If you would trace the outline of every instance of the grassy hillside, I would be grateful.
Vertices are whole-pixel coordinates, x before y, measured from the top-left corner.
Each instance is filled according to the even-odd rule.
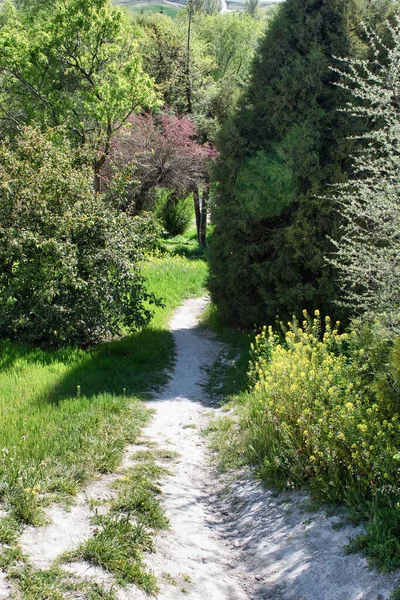
[[[28,345],[2,341],[0,345],[0,411],[2,415],[0,426],[0,502],[19,522],[32,523],[40,521],[41,506],[55,499],[77,493],[82,484],[99,473],[111,472],[119,464],[124,446],[135,439],[148,414],[141,401],[167,380],[163,370],[171,363],[174,354],[173,339],[166,325],[171,312],[185,297],[203,294],[207,267],[202,260],[195,261],[177,256],[151,258],[143,267],[149,289],[162,299],[164,306],[156,308],[153,321],[147,328],[123,338],[85,350],[70,348],[57,351],[40,349]]]
[[[136,2],[133,0],[132,2],[128,1],[124,2],[116,2],[121,6],[125,7],[129,12],[138,13],[161,13],[171,18],[175,18],[177,14],[181,9],[182,5],[171,6],[170,4],[146,2]]]

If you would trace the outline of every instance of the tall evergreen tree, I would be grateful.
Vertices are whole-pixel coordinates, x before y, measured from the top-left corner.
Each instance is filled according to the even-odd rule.
[[[244,325],[273,321],[277,315],[285,319],[304,308],[311,310],[317,308],[338,315],[338,310],[332,303],[337,293],[331,268],[324,263],[324,256],[329,250],[328,235],[333,235],[338,225],[332,202],[320,197],[329,183],[345,180],[350,141],[346,139],[354,126],[349,116],[337,111],[345,102],[345,92],[334,84],[338,76],[330,68],[335,62],[334,56],[350,56],[361,46],[356,35],[360,9],[358,0],[287,0],[279,8],[260,46],[254,63],[251,81],[236,114],[223,130],[219,142],[220,157],[216,169],[216,199],[214,213],[215,231],[210,256],[211,269],[210,284],[211,293],[226,321]]]

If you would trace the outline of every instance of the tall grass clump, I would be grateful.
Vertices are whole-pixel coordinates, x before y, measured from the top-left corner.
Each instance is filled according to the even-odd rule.
[[[313,319],[304,312],[304,321],[301,325],[294,319],[280,336],[270,328],[263,328],[253,345],[250,372],[252,388],[245,398],[241,411],[241,434],[245,456],[255,465],[261,478],[275,486],[289,488],[306,485],[319,500],[345,504],[360,517],[370,520],[366,534],[353,543],[354,549],[362,548],[381,565],[391,567],[400,565],[400,491],[399,487],[400,441],[397,383],[399,343],[389,344],[377,333],[363,329],[341,334],[327,316],[323,325],[317,310]]]

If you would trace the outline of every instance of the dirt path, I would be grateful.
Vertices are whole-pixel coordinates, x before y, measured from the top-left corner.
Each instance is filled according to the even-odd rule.
[[[349,526],[335,531],[332,526],[338,523],[338,517],[327,517],[323,511],[310,513],[304,508],[308,501],[305,495],[293,493],[278,496],[261,489],[260,485],[247,477],[237,481],[227,489],[210,465],[210,460],[202,430],[207,425],[208,413],[218,411],[205,398],[202,386],[206,367],[211,366],[222,348],[209,333],[195,327],[208,299],[187,300],[172,318],[171,327],[176,346],[176,363],[169,383],[160,396],[148,403],[155,411],[154,418],[144,432],[144,438],[160,447],[177,451],[180,456],[163,485],[163,502],[171,527],[156,538],[156,553],[148,556],[148,565],[155,571],[160,589],[159,600],[312,600],[387,600],[393,587],[400,586],[399,575],[382,576],[369,569],[365,560],[357,555],[345,556],[343,546],[357,531]],[[111,475],[91,484],[81,495],[69,513],[58,507],[51,507],[53,523],[47,527],[27,529],[22,537],[22,546],[36,567],[45,568],[60,554],[91,534],[89,498],[108,497]],[[77,575],[93,578],[107,585],[113,585],[113,579],[105,572],[83,563],[70,566]],[[149,597],[132,585],[117,591],[118,600],[143,600]],[[127,465],[136,448],[127,448],[124,461]],[[8,598],[2,592],[2,582],[0,573],[0,600]]]
[[[308,512],[309,502],[304,494],[294,493],[277,495],[262,489],[260,485],[247,477],[234,483],[227,494],[211,469],[201,430],[207,423],[207,415],[217,410],[208,404],[201,386],[205,367],[212,365],[220,348],[208,333],[195,328],[198,317],[206,305],[207,299],[188,300],[176,313],[171,324],[177,350],[176,366],[168,387],[160,398],[150,403],[157,411],[146,435],[151,439],[180,453],[181,457],[174,474],[163,487],[164,505],[171,522],[171,529],[158,538],[156,555],[149,560],[160,581],[160,600],[171,600],[182,597],[196,600],[387,600],[392,588],[400,585],[400,575],[381,576],[369,569],[366,560],[358,555],[346,556],[343,547],[359,531],[350,525],[338,528],[339,516],[327,517],[325,511]],[[170,573],[170,579],[163,580],[163,573]]]
[[[244,590],[244,573],[237,572],[230,544],[219,534],[220,520],[217,512],[212,510],[216,481],[211,477],[209,463],[201,430],[206,426],[208,407],[201,384],[205,374],[204,369],[216,360],[219,350],[218,343],[206,332],[195,328],[199,316],[206,306],[207,298],[188,300],[175,314],[170,325],[174,338],[177,352],[175,368],[168,386],[159,398],[148,404],[157,411],[150,425],[143,434],[164,448],[169,448],[181,454],[174,469],[174,475],[163,485],[163,502],[172,527],[158,537],[156,554],[149,557],[149,564],[156,574],[160,588],[159,600],[171,600],[182,597],[192,600],[245,600],[250,597]]]

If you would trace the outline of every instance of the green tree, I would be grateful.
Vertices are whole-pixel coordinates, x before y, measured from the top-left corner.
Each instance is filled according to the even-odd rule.
[[[131,114],[156,105],[156,97],[151,80],[142,70],[137,41],[138,31],[128,21],[121,11],[111,6],[108,0],[68,0],[55,2],[50,10],[42,9],[36,11],[16,10],[9,4],[4,6],[2,16],[3,24],[0,30],[0,71],[2,83],[0,97],[0,107],[4,127],[10,130],[21,129],[22,124],[37,123],[44,127],[65,125],[77,141],[94,149],[93,158],[95,189],[100,190],[100,170],[109,151],[112,135],[118,130]]]
[[[138,22],[144,30],[144,36],[141,41],[141,51],[144,69],[154,80],[162,95],[164,103],[171,109],[181,115],[190,114],[200,115],[206,112],[214,84],[212,74],[215,67],[213,57],[208,54],[206,42],[192,34],[192,30],[188,32],[188,11],[181,11],[179,18],[173,21],[158,15],[139,17]],[[190,32],[190,45],[188,37]]]
[[[346,92],[333,85],[339,77],[329,67],[336,62],[331,56],[347,56],[354,52],[357,40],[354,31],[358,24],[359,13],[356,3],[343,0],[288,0],[278,8],[256,55],[251,80],[235,115],[224,128],[219,141],[220,158],[215,171],[216,187],[216,203],[213,215],[215,230],[210,256],[211,271],[210,286],[212,296],[227,321],[248,325],[274,320],[278,314],[285,319],[305,308],[311,311],[317,308],[330,313],[334,312],[331,303],[338,293],[331,269],[325,265],[324,255],[331,245],[326,236],[338,228],[338,218],[330,201],[319,197],[325,189],[326,184],[345,180],[351,142],[345,139],[353,131],[349,116],[338,112],[338,108],[345,102]]]
[[[354,178],[336,188],[338,209],[343,219],[342,235],[334,242],[338,252],[328,262],[338,269],[343,291],[343,300],[355,312],[365,314],[370,317],[382,315],[391,327],[398,327],[400,323],[400,187],[398,174],[400,162],[400,12],[396,14],[394,26],[387,24],[389,45],[383,43],[379,35],[370,32],[370,41],[373,57],[371,61],[345,61],[345,72],[340,71],[343,81],[342,85],[352,96],[352,108],[347,108],[355,117],[362,118],[369,123],[369,127],[362,137],[366,149],[354,157]]]
[[[240,96],[250,77],[252,63],[263,29],[263,24],[255,21],[243,12],[221,14],[211,17],[204,15],[197,17],[194,28],[194,38],[203,40],[206,45],[206,50],[214,65],[211,74],[214,84],[207,109],[208,114],[220,125],[233,113]]]
[[[90,167],[82,167],[82,154],[63,141],[63,136],[51,131],[44,135],[33,129],[25,129],[18,138],[14,149],[7,143],[0,145],[0,336],[48,345],[91,344],[120,333],[124,328],[135,329],[146,324],[151,315],[144,301],[155,300],[146,293],[138,264],[147,245],[152,242],[157,231],[148,218],[132,218],[115,210],[93,191]]]

